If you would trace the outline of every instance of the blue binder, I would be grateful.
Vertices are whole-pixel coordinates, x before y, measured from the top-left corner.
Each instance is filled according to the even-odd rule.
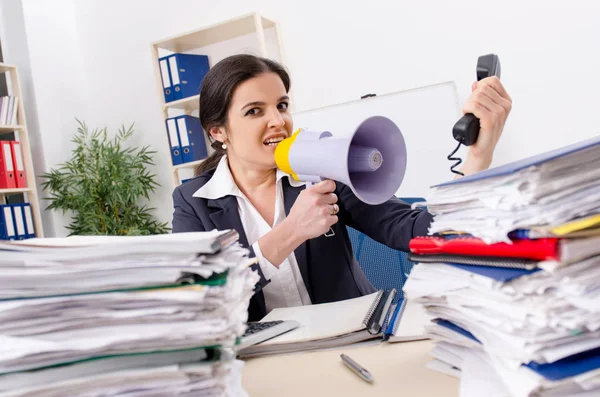
[[[176,53],[168,57],[169,67],[173,89],[173,99],[176,100],[186,98],[197,95],[199,95],[202,82],[209,69],[209,64],[208,57],[204,55],[186,54]]]
[[[501,282],[508,282],[519,277],[532,274],[542,270],[538,268],[529,270],[497,267],[491,266],[469,265],[452,263],[448,263],[448,265],[454,267],[474,273]]]
[[[23,240],[27,238],[27,233],[25,223],[25,219],[22,204],[12,204],[11,207],[13,214],[13,220],[15,232],[15,238],[18,240]]]
[[[13,217],[13,212],[11,206],[4,204],[0,204],[0,239],[5,240],[15,240],[16,236]]]
[[[159,67],[161,75],[161,80],[162,80],[165,102],[170,102],[174,100],[170,70],[168,62],[168,57],[159,58]]]
[[[24,203],[23,205],[22,203],[23,209],[23,213],[26,230],[26,238],[32,238],[36,237],[35,226],[33,220],[32,214],[31,207],[29,203]]]
[[[437,187],[461,184],[494,177],[499,176],[509,175],[529,167],[547,162],[583,150],[596,146],[600,144],[600,136],[589,139],[567,146],[533,156],[514,162],[466,176],[447,182],[432,186]]]
[[[182,154],[183,159],[183,163],[195,161],[203,159],[207,157],[208,153],[202,127],[199,118],[187,115],[175,117]]]
[[[178,134],[176,118],[168,118],[165,122],[170,145],[171,154],[172,160],[172,165],[178,165],[183,163],[183,158],[179,136]]]

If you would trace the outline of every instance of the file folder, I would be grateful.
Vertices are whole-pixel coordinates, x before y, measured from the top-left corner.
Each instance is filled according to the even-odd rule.
[[[26,230],[26,237],[27,239],[36,237],[35,226],[33,220],[31,208],[31,206],[28,202],[21,205],[23,205],[23,213]]]
[[[170,102],[174,100],[171,78],[168,63],[168,57],[159,58],[159,65],[163,87],[165,102]]]
[[[180,140],[178,134],[176,122],[176,118],[168,118],[166,122],[167,131],[170,145],[172,160],[172,165],[178,165],[183,163],[183,159]]]
[[[204,55],[188,54],[183,54],[177,53],[168,57],[169,67],[173,89],[173,99],[176,100],[186,98],[197,95],[199,95],[202,82],[209,69],[208,57]]]
[[[15,177],[13,161],[12,156],[12,150],[10,141],[0,141],[0,189],[7,189],[16,188],[16,181]]]
[[[412,254],[427,255],[438,255],[443,254],[488,257],[505,257],[538,260],[560,260],[561,258],[559,251],[559,239],[555,238],[546,238],[534,240],[516,240],[509,244],[503,242],[499,243],[487,244],[481,239],[468,236],[466,237],[446,238],[431,236],[420,236],[412,239],[409,243],[409,248]]]
[[[15,240],[15,231],[13,217],[13,212],[10,205],[6,205],[2,204],[0,207],[0,239],[5,240]]]
[[[21,148],[21,143],[16,141],[12,141],[11,143],[13,162],[15,173],[15,183],[17,188],[27,188],[27,183],[25,173],[24,165],[23,156]]]
[[[182,154],[184,164],[185,163],[200,160],[206,158],[208,154],[206,143],[204,136],[202,127],[200,123],[200,119],[192,116],[186,115],[175,117]]]
[[[15,238],[18,240],[22,240],[26,239],[27,234],[26,232],[25,221],[24,217],[22,204],[14,204],[10,205],[12,209],[13,213],[13,219],[15,231]]]

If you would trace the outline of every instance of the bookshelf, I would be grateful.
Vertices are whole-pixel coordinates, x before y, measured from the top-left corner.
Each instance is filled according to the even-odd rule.
[[[168,118],[184,114],[198,116],[199,104],[199,95],[194,96],[166,103],[164,97],[159,62],[159,58],[174,53],[191,53],[208,55],[210,67],[225,57],[239,53],[250,53],[260,56],[273,59],[285,65],[279,30],[277,23],[256,13],[251,13],[208,26],[176,36],[157,41],[151,44],[152,59],[154,66],[157,90],[159,96],[161,117],[163,123],[160,129],[164,136],[165,146],[171,151],[166,127],[163,121]],[[179,186],[182,179],[192,178],[194,170],[203,160],[171,166],[171,172],[173,187]],[[206,142],[209,155],[213,151],[208,142]]]
[[[25,171],[25,177],[27,184],[27,188],[4,189],[0,189],[0,203],[6,203],[10,196],[18,194],[24,196],[24,201],[30,204],[31,208],[36,237],[43,237],[43,230],[41,216],[40,202],[36,186],[29,135],[26,123],[25,110],[23,106],[21,90],[17,67],[4,63],[0,63],[0,73],[7,73],[7,83],[9,90],[9,95],[16,96],[17,115],[18,125],[0,125],[0,140],[6,140],[6,134],[14,133],[15,140],[20,141]]]

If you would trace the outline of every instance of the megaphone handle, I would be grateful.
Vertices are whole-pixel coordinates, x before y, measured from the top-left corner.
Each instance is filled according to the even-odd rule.
[[[331,227],[330,227],[328,232],[327,232],[323,235],[326,237],[330,237],[335,236],[335,233]],[[309,187],[313,185],[313,182],[309,181],[306,181],[306,186]]]

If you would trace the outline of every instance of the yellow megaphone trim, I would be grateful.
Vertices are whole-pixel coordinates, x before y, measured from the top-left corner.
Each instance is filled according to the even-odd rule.
[[[274,156],[277,167],[286,173],[291,175],[295,181],[299,181],[297,174],[293,170],[289,161],[289,154],[292,145],[296,139],[301,129],[297,129],[292,135],[292,136],[281,141],[277,146],[274,153]]]

